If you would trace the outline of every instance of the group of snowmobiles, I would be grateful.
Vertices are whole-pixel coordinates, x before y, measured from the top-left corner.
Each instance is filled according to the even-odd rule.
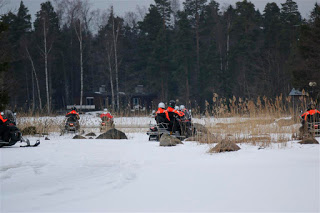
[[[1,126],[0,127],[0,148],[7,146],[12,146],[19,142],[27,144],[19,147],[35,147],[40,144],[40,140],[38,140],[33,144],[31,144],[29,139],[24,139],[20,130],[16,124],[16,114],[10,110],[6,110],[3,112],[1,112],[0,117]],[[80,117],[78,111],[77,113],[76,108],[72,108],[70,112],[66,114],[66,118],[64,126],[64,132],[67,133],[73,132],[74,134],[80,130],[80,125],[79,121]],[[100,127],[100,131],[104,131],[114,127],[113,117],[107,109],[104,109],[104,113],[100,115],[101,120]]]
[[[177,138],[183,140],[187,138],[196,134],[196,129],[191,121],[192,120],[191,111],[186,109],[184,105],[175,106],[175,101],[171,100],[167,110],[165,110],[165,106],[163,102],[159,102],[158,108],[159,108],[157,112],[153,112],[153,118],[154,116],[157,124],[150,124],[149,131],[147,131],[147,135],[149,135],[149,141],[159,141],[163,134],[167,134]],[[160,116],[163,115],[163,117]]]
[[[64,133],[75,133],[79,131],[80,129],[80,125],[79,121],[80,117],[78,112],[77,112],[75,107],[74,106],[70,112],[66,114],[66,119],[64,129]],[[100,125],[100,130],[101,132],[115,127],[114,124],[113,117],[109,111],[107,110],[109,109],[104,109],[104,112],[101,114],[100,115],[101,120]]]

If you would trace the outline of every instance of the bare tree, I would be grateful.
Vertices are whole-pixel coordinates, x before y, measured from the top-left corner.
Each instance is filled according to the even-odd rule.
[[[173,24],[177,23],[176,22],[177,17],[177,13],[180,9],[180,1],[178,0],[171,0],[170,5],[171,3],[171,8],[173,15]]]
[[[137,5],[136,8],[137,11],[140,17],[140,20],[143,20],[145,16],[146,15],[148,10],[147,9],[145,6],[141,7]]]
[[[124,17],[124,21],[125,25],[127,25],[131,28],[136,27],[138,20],[138,15],[136,13],[132,12],[127,12]]]
[[[49,45],[47,41],[48,33],[48,29],[46,25],[47,20],[47,16],[43,16],[41,21],[43,22],[43,49],[39,47],[41,53],[44,58],[45,64],[45,72],[46,90],[47,108],[47,112],[49,115],[50,111],[50,100],[49,87],[49,83],[48,64],[48,57],[52,48],[53,44],[53,40]]]
[[[113,5],[111,8],[112,27],[113,41],[114,54],[115,66],[116,81],[116,85],[117,103],[117,110],[118,112],[120,107],[119,92],[119,86],[118,69],[118,55],[117,53],[118,49],[117,42],[118,44],[118,39],[120,28],[120,24],[121,23],[117,22],[117,27],[115,27],[115,23],[113,9]],[[116,28],[118,29],[115,29]]]
[[[25,48],[26,50],[27,56],[30,61],[32,68],[33,74],[35,77],[36,84],[37,86],[38,95],[39,103],[39,107],[41,111],[42,109],[42,104],[40,90],[39,83],[37,75],[34,64],[33,60],[30,54],[27,45]],[[34,101],[34,98],[33,99]]]
[[[89,23],[91,19],[90,17],[89,19],[89,12],[90,8],[89,4],[87,0],[81,1],[83,0],[77,0],[75,5],[76,15],[76,21],[73,22],[74,28],[79,42],[80,60],[80,109],[83,103],[83,99],[84,77],[83,52],[84,48],[83,47],[83,38],[84,40],[83,34],[88,32],[89,28]]]
[[[110,76],[109,80],[110,79],[111,92],[112,98],[112,109],[113,111],[115,110],[115,106],[114,91],[113,78],[112,63],[111,65],[112,61],[112,44],[111,46],[107,40],[106,49],[107,55],[108,67]]]
[[[82,27],[82,23],[80,19],[78,19],[78,21],[74,23],[74,26],[77,37],[79,42],[80,56],[80,79],[81,77],[80,84],[80,109],[82,105],[83,95],[83,40]]]
[[[8,0],[0,0],[0,10],[6,6],[8,4]],[[0,13],[1,15],[1,10]]]

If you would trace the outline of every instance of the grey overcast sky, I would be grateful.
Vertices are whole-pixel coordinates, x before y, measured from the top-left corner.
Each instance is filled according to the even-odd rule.
[[[120,16],[122,16],[127,12],[131,11],[132,12],[136,12],[137,4],[141,7],[145,6],[148,8],[150,4],[154,4],[154,0],[89,0],[92,4],[92,8],[95,9],[99,8],[102,9],[108,9],[112,4],[114,7],[115,13]],[[316,2],[320,4],[320,0],[295,0],[298,4],[299,10],[301,14],[304,18],[308,17]],[[23,0],[24,4],[28,7],[29,11],[34,18],[35,13],[40,10],[40,4],[46,0]],[[256,7],[256,8],[263,12],[265,5],[269,2],[276,2],[280,8],[281,6],[280,4],[285,2],[287,0],[250,0]],[[4,9],[3,7],[1,13],[11,10],[16,11],[19,6],[21,0],[6,0],[9,2]],[[228,5],[232,5],[241,0],[215,0],[220,3],[221,8]],[[181,5],[184,0],[180,0]]]

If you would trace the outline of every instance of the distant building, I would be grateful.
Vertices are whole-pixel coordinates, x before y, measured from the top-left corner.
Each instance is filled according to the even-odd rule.
[[[151,107],[152,102],[156,97],[156,95],[151,93],[146,92],[143,85],[137,85],[134,90],[135,91],[129,92],[119,92],[120,104],[120,108],[129,109],[132,111],[144,111]],[[93,92],[84,92],[83,103],[82,110],[102,110],[105,108],[111,109],[112,101],[112,96],[111,92],[106,92],[106,85],[100,85],[99,91]],[[78,103],[80,102],[80,97],[77,97],[75,101]],[[116,91],[114,97],[116,103]],[[69,107],[72,105],[68,106]]]
[[[301,99],[301,97],[304,97],[305,95],[302,91],[296,90],[294,87],[289,94],[290,97],[291,95],[293,105],[293,109],[294,113],[295,113],[300,110],[302,110],[304,109],[301,109],[302,103],[303,103]]]

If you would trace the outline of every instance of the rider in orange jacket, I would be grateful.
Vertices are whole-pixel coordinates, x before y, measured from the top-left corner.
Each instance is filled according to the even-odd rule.
[[[320,116],[320,110],[319,112],[316,108],[315,110],[315,104],[311,103],[312,104],[309,104],[308,110],[304,113],[301,115],[301,119],[302,118],[304,122],[310,119],[315,118]]]
[[[100,114],[100,119],[101,117],[102,121],[113,121],[113,117],[109,111],[107,110],[109,109],[104,109],[104,113]]]
[[[79,113],[77,112],[75,107],[74,106],[70,112],[66,114],[66,117],[75,116],[76,116],[77,120],[81,119],[80,118]]]
[[[158,109],[155,115],[155,119],[158,124],[161,123],[169,123],[170,121],[169,115],[167,110],[165,110],[165,104],[162,102],[161,101],[158,105]]]
[[[182,114],[174,108],[175,106],[175,102],[174,100],[170,100],[169,105],[167,109],[168,115],[169,113],[170,122],[169,127],[168,127],[170,131],[175,132],[176,130],[180,130],[180,126],[178,120],[179,117],[180,119]]]

